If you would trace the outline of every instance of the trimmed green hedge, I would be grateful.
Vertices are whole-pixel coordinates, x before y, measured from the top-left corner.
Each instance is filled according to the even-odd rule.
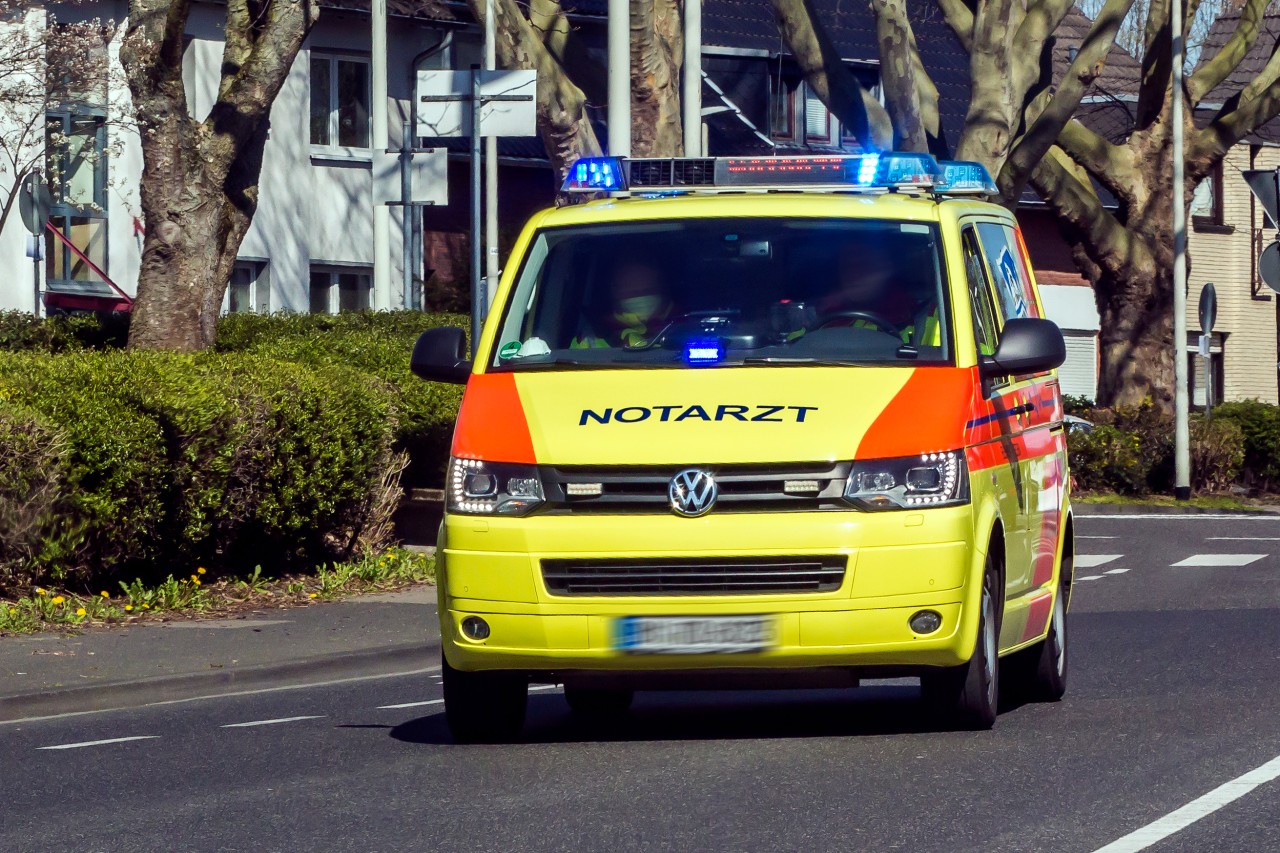
[[[139,577],[152,580],[189,573],[196,565],[239,571],[259,563],[274,573],[347,556],[360,547],[368,530],[385,530],[390,505],[383,497],[400,465],[393,450],[395,407],[388,391],[353,370],[336,367],[306,367],[248,354],[185,355],[115,351],[60,354],[0,354],[0,553],[0,592],[45,580],[109,587],[114,579]]]

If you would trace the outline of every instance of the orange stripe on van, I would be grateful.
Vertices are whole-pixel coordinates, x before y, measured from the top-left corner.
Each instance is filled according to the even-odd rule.
[[[457,457],[479,459],[488,461],[534,464],[536,459],[529,428],[513,374],[509,373],[472,374],[466,387],[453,438],[453,455]]]
[[[969,418],[978,381],[976,369],[950,368],[916,368],[903,387],[878,416],[861,440],[856,453],[858,459],[889,458],[960,449],[965,445],[965,425]]]
[[[1029,641],[1041,636],[1046,632],[1053,599],[1052,593],[1046,592],[1031,601],[1028,608],[1026,627],[1022,638],[1023,642]]]

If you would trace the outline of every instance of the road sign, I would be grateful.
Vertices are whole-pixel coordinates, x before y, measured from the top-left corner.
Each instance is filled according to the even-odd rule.
[[[458,71],[424,70],[418,72],[416,104],[418,131],[424,137],[467,137],[471,135],[472,73],[480,76],[480,96],[482,104],[480,116],[481,135],[487,137],[526,137],[536,135],[536,72],[532,70]]]
[[[19,203],[20,215],[25,226],[32,235],[38,236],[42,234],[49,219],[52,202],[52,195],[39,173],[31,172],[23,180],[19,194]]]
[[[390,204],[441,205],[447,204],[447,151],[442,148],[413,151],[410,155],[409,168],[409,186],[410,196],[407,200],[403,198],[402,154],[398,151],[375,151],[373,161],[374,203],[379,204]]]
[[[1217,303],[1216,292],[1213,283],[1209,282],[1202,289],[1199,302],[1199,317],[1202,333],[1206,335],[1211,335],[1216,318]]]
[[[1249,187],[1264,209],[1273,224],[1280,223],[1280,170],[1274,169],[1243,170],[1243,175]]]
[[[1260,277],[1273,290],[1280,292],[1280,244],[1272,241],[1261,253],[1258,260],[1258,268]]]

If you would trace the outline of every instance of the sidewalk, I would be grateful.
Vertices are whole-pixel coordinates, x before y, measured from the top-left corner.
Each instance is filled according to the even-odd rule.
[[[291,609],[265,610],[231,618],[140,624],[127,627],[91,628],[77,635],[56,633],[0,638],[0,722],[37,716],[125,707],[230,692],[425,669],[439,664],[435,586],[425,586],[402,592],[363,596]]]

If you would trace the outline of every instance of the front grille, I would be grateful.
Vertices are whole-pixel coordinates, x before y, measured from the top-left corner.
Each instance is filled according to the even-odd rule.
[[[551,559],[542,561],[542,573],[548,591],[554,595],[622,596],[627,595],[693,595],[830,592],[842,587],[847,561],[843,556],[783,556],[764,558],[713,558],[578,560]]]
[[[814,463],[810,464],[705,466],[715,479],[720,494],[710,513],[741,512],[814,511],[847,507],[842,500],[850,468],[850,463]],[[584,514],[670,513],[669,488],[673,475],[691,466],[619,467],[546,467],[540,468],[547,501],[542,512]],[[815,491],[787,491],[787,481],[817,482]],[[599,486],[599,494],[571,494],[569,486]]]
[[[651,188],[693,186],[714,186],[715,162],[713,158],[684,159],[650,158],[640,158],[626,161],[629,169],[628,178],[630,188]]]

